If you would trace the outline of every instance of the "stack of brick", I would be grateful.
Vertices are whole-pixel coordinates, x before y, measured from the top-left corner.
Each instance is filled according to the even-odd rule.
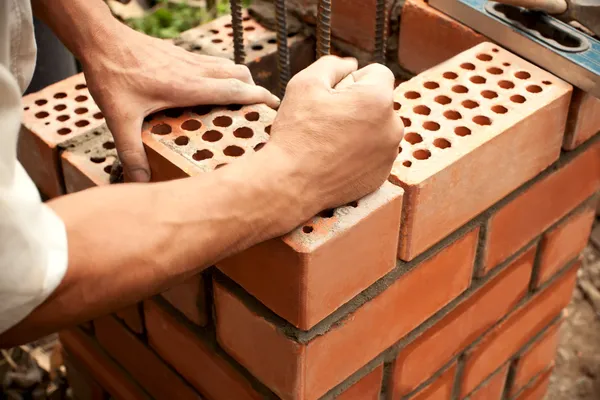
[[[421,399],[541,399],[551,374],[562,310],[569,302],[580,263],[579,255],[589,236],[600,185],[600,135],[596,135],[570,151],[561,154],[571,101],[571,86],[492,43],[483,43],[396,87],[394,107],[407,128],[390,179],[376,192],[342,207],[324,211],[289,234],[258,245],[228,259],[163,294],[122,311],[61,333],[72,387],[78,399],[114,398],[291,399]],[[268,145],[271,124],[277,113],[263,105],[243,106],[171,109],[146,119],[142,134],[155,181],[207,174]],[[28,165],[39,186],[72,191],[109,183],[106,170],[115,154],[104,127],[97,126],[55,138],[56,129],[68,129],[53,108],[36,102],[54,97],[82,84],[80,75],[25,99],[24,136],[39,147],[21,147],[21,157],[40,158],[53,174],[42,176],[36,163]],[[44,111],[51,124],[37,122]]]

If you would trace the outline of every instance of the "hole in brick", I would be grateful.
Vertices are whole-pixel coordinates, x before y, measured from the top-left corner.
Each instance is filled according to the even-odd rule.
[[[181,128],[184,130],[190,131],[194,131],[200,129],[202,125],[200,121],[192,119],[190,119],[182,123]]]
[[[408,99],[417,99],[421,97],[421,96],[418,92],[412,91],[408,91],[410,92],[407,92],[403,95]]]
[[[270,38],[272,39],[268,39],[268,43],[271,44],[276,44],[277,42],[276,38]]]
[[[468,109],[473,109],[479,106],[479,103],[476,102],[472,100],[466,100],[461,103],[463,107],[464,107]]]
[[[436,138],[433,143],[437,148],[444,149],[451,147],[451,142],[444,138]]]
[[[461,68],[467,70],[475,70],[475,65],[471,63],[464,63],[460,65]]]
[[[452,91],[456,93],[465,94],[463,93],[468,93],[468,88],[462,85],[457,85],[452,87]]]
[[[447,71],[449,72],[444,72],[443,75],[444,78],[452,80],[456,79],[458,76],[459,75],[454,72],[453,72]]]
[[[262,149],[265,145],[267,143],[263,142],[260,142],[262,143],[258,143],[254,148],[254,151],[258,151]]]
[[[499,81],[498,84],[501,88],[506,89],[511,89],[515,87],[514,83],[510,81],[502,80],[503,81]]]
[[[440,104],[445,105],[449,104],[452,100],[448,96],[442,95],[435,97],[434,101],[435,101]]]
[[[512,64],[509,64],[511,63],[505,62],[501,65],[508,67]]]
[[[103,148],[108,149],[114,149],[116,147],[114,142],[110,141],[108,141],[103,144]]]
[[[514,74],[514,75],[516,78],[524,80],[528,79],[531,77],[530,73],[529,73],[525,71],[519,71]]]
[[[215,43],[222,43],[223,41],[222,39],[216,38],[217,39],[212,39],[212,42]]]
[[[405,117],[401,117],[403,123],[405,128],[409,127],[413,124],[412,123],[410,119]]]
[[[49,116],[49,113],[44,111],[40,111],[42,112],[39,112],[35,114],[36,118],[41,119],[45,118]]]
[[[79,84],[75,86],[76,91],[77,90],[81,90],[87,88],[87,85],[85,84]]]
[[[259,51],[264,49],[264,47],[263,46],[259,44],[256,44],[252,46],[252,50]]]
[[[530,85],[528,86],[527,86],[526,90],[531,93],[539,93],[543,90],[542,89],[540,86],[536,85]]]
[[[304,226],[302,229],[304,233],[308,234],[312,232],[314,231],[312,230],[314,230],[312,226]]]
[[[414,152],[413,153],[413,157],[418,160],[424,160],[428,159],[431,155],[430,151],[425,149],[421,149]]]
[[[450,120],[457,120],[462,118],[462,115],[458,112],[454,110],[449,110],[444,112],[444,117]]]
[[[162,135],[166,135],[171,133],[172,129],[170,125],[163,123],[156,125],[152,127],[151,131],[153,134]]]
[[[469,128],[462,126],[460,127],[456,127],[454,130],[455,134],[462,137],[467,136],[471,134],[471,130]]]
[[[404,139],[408,142],[413,145],[419,143],[423,141],[422,137],[418,133],[412,132],[408,132],[404,137]]]
[[[227,50],[226,46],[225,48],[222,48],[222,51],[227,51]]]
[[[495,67],[491,67],[487,69],[487,72],[493,75],[499,75],[503,73],[503,70],[499,68]]]
[[[24,111],[27,111],[31,108],[27,106],[25,108],[24,106]]]
[[[334,209],[328,209],[321,211],[318,215],[319,217],[324,218],[332,218],[334,215]]]
[[[218,141],[223,137],[222,133],[216,130],[209,130],[203,134],[202,139],[209,142],[214,142]]]
[[[431,111],[428,106],[420,105],[415,107],[414,106],[413,110],[416,114],[425,115],[429,115]]]
[[[508,109],[505,107],[500,105],[496,105],[491,108],[493,112],[497,113],[498,114],[504,114],[508,112]]]
[[[58,130],[57,133],[61,135],[66,135],[70,133],[71,133],[71,129],[67,128],[62,128]]]
[[[398,154],[402,153],[402,149],[403,150],[401,146],[399,146],[398,153]]]
[[[510,97],[510,100],[513,102],[521,104],[525,102],[527,100],[521,95],[514,95]]]
[[[69,115],[61,115],[57,117],[57,120],[61,122],[63,122],[71,118],[70,117]]]
[[[47,100],[43,99],[39,99],[35,101],[35,104],[39,106],[45,105],[47,102]]]
[[[164,113],[167,117],[172,118],[177,118],[183,115],[184,110],[181,108],[171,108],[173,109],[168,109],[164,111]]]
[[[110,174],[112,169],[112,166],[106,166],[103,168],[104,172],[107,172],[105,173]]]
[[[213,119],[213,124],[216,126],[223,127],[227,127],[231,125],[233,121],[231,120],[233,119],[228,116],[220,116]]]
[[[103,133],[100,131],[94,131],[93,134],[97,136],[99,136]]]
[[[492,60],[494,58],[491,55],[483,53],[481,53],[477,55],[477,59],[487,62]]]
[[[197,44],[193,44],[191,49],[194,51],[198,51],[202,50],[202,46]]]
[[[294,37],[298,35],[298,32],[291,32],[286,35],[290,38]]]
[[[244,154],[244,149],[238,146],[234,145],[230,145],[225,148],[223,152],[226,155],[232,157],[238,157]]]
[[[180,146],[184,146],[188,144],[189,142],[189,137],[183,135],[178,137],[174,140],[175,144],[176,144]]]
[[[543,81],[542,83],[545,85],[550,85],[553,83],[549,81]]]
[[[90,160],[91,161],[98,164],[102,163],[106,161],[106,157],[91,157]]]
[[[470,81],[476,84],[482,84],[486,83],[486,79],[484,77],[476,75],[477,76],[472,76],[470,79]]]
[[[89,121],[85,120],[80,120],[75,123],[75,125],[78,127],[84,127],[90,124]]]
[[[213,29],[209,30],[209,32],[213,34],[218,34],[219,32],[219,30]],[[232,25],[230,24],[229,24],[230,26]]]
[[[233,37],[233,35],[234,37],[233,32],[231,32],[227,34],[229,37]]]
[[[231,104],[227,106],[227,109],[233,111],[240,111],[243,106],[239,104]]]
[[[45,125],[49,125],[51,123],[49,122],[45,122],[44,126]]]
[[[103,119],[104,117],[102,113],[100,112],[96,113],[93,116],[93,118],[98,119]]]
[[[192,108],[192,112],[200,116],[205,115],[212,111],[212,106],[202,105],[200,106],[196,106]]]
[[[62,104],[59,104],[54,107],[54,109],[57,111],[61,111],[65,109],[66,109],[66,105]]]
[[[269,126],[266,126],[264,130],[265,130],[266,133],[270,135],[271,133],[271,125],[267,125]]]
[[[197,161],[201,161],[212,158],[213,157],[213,153],[209,150],[205,149],[197,151],[193,154],[192,158]]]
[[[254,31],[255,29],[255,27],[251,26],[247,26],[249,27],[245,27],[244,30],[247,31]]]
[[[214,170],[219,169],[227,165],[229,163],[220,163],[222,164],[218,164],[215,168],[216,169]]]
[[[423,84],[424,87],[431,90],[439,88],[439,84],[437,82],[429,81]]]
[[[432,131],[436,131],[440,129],[440,125],[438,123],[431,121],[427,121],[423,123],[423,127],[427,130]]]
[[[61,99],[67,97],[67,94],[63,92],[58,92],[60,93],[56,93],[53,97],[57,99]]]
[[[394,110],[398,111],[399,110],[401,109],[401,104],[397,102],[394,102],[393,104]]]
[[[488,90],[485,90],[481,92],[481,94],[484,98],[489,99],[493,99],[499,96],[498,95],[496,92]]]
[[[496,48],[494,48],[493,47],[492,52],[495,52],[496,53],[500,51]]]
[[[247,127],[241,127],[234,130],[234,136],[240,138],[251,138],[253,135],[253,131],[251,128]]]
[[[246,16],[241,20],[245,21],[249,21],[251,18],[248,16]]]
[[[83,114],[89,111],[88,110],[87,108],[78,108],[73,111],[77,114]]]
[[[75,97],[75,101],[79,102],[83,102],[87,100],[89,98],[86,96],[82,95]]]
[[[354,207],[352,208],[357,208],[359,204],[358,201],[353,201],[349,203],[345,206]]]
[[[480,116],[475,116],[472,121],[479,125],[486,126],[491,125],[491,121],[489,117],[478,115]]]
[[[258,121],[260,116],[258,112],[250,112],[246,114],[245,115],[246,120],[251,121]]]
[[[402,165],[408,168],[409,167],[411,167],[412,163],[410,160],[407,160],[403,162]]]

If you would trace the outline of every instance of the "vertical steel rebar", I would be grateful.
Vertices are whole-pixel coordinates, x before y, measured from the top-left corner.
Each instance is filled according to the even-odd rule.
[[[319,0],[317,20],[317,30],[316,34],[317,38],[317,58],[330,54],[331,24],[331,0]]]
[[[275,6],[276,10],[277,35],[278,57],[279,89],[279,95],[283,98],[287,84],[290,78],[290,62],[288,44],[287,13],[287,9],[286,0],[276,0]]]
[[[244,39],[243,35],[242,10],[241,0],[230,0],[230,4],[232,19],[233,38],[234,52],[234,60],[236,64],[244,64],[245,62]]]
[[[384,64],[386,59],[387,36],[388,26],[388,19],[387,0],[376,0],[375,30],[374,62]]]

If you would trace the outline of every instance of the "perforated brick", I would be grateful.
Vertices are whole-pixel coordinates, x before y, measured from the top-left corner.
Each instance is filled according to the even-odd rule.
[[[398,256],[405,261],[412,259],[537,174],[559,157],[571,91],[571,86],[525,61],[490,43],[483,43],[437,66],[398,86],[395,92],[395,107],[405,123],[405,135],[389,180],[405,188],[407,211],[404,215]]]
[[[21,132],[19,137],[18,152],[19,160],[35,183],[46,196],[54,197],[64,193],[59,166],[59,145],[104,124],[104,118],[90,95],[84,80],[83,74],[79,74],[23,98],[23,120]]]

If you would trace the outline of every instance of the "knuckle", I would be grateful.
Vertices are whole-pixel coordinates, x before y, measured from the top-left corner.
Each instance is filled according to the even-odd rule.
[[[233,74],[234,76],[244,78],[249,78],[251,77],[251,73],[249,69],[246,65],[239,65],[235,64],[230,68],[232,68]]]

